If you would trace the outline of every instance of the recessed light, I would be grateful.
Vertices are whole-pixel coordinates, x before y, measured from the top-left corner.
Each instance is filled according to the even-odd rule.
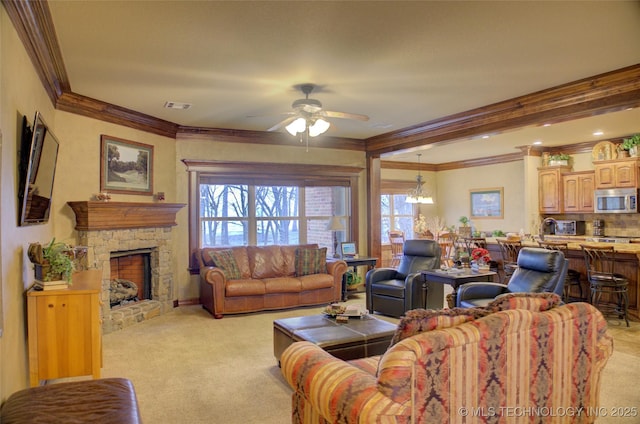
[[[541,140],[537,140],[533,142],[533,145],[541,145],[542,143],[542,141]]]
[[[599,130],[597,131],[596,131],[592,134],[595,136],[600,136],[604,134],[604,132]]]
[[[165,108],[176,109],[184,110],[189,109],[192,105],[188,103],[179,102],[167,101],[164,105]]]
[[[483,134],[482,139],[487,139],[491,137],[488,135],[484,135]]]
[[[542,125],[544,126],[542,127],[548,127],[552,125],[550,123],[546,123]]]

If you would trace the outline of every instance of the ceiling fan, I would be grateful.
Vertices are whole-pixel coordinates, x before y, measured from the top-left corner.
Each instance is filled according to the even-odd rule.
[[[311,84],[301,84],[299,87],[306,98],[295,100],[292,104],[293,111],[286,113],[286,115],[291,115],[267,130],[270,131],[275,131],[283,127],[292,135],[305,134],[311,137],[317,136],[329,130],[330,124],[325,118],[333,118],[350,119],[364,121],[368,121],[369,117],[365,115],[343,112],[324,110],[320,101],[316,99],[309,98],[309,94],[314,90],[315,85]]]

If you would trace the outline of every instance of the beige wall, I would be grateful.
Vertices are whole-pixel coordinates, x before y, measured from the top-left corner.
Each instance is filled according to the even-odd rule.
[[[0,400],[4,400],[9,394],[27,386],[28,376],[24,292],[32,283],[33,271],[25,252],[29,242],[46,242],[53,238],[76,245],[75,218],[66,201],[88,200],[100,190],[100,135],[104,134],[154,145],[154,191],[165,191],[167,202],[174,202],[176,197],[175,158],[175,140],[60,111],[54,109],[4,9],[0,7],[0,58],[1,62],[0,87],[1,96],[0,121],[2,133],[2,159],[0,195],[2,199],[0,255],[1,259],[2,309],[4,321],[4,332],[0,342]],[[17,227],[17,148],[22,114],[32,121],[36,111],[41,112],[45,121],[60,143],[53,193],[51,217],[48,224]],[[114,195],[112,200],[129,201],[152,201],[151,196]]]
[[[459,216],[470,216],[469,190],[474,189],[504,187],[504,207],[505,211],[503,219],[473,219],[470,224],[476,229],[482,231],[491,231],[498,229],[505,231],[519,231],[522,227],[526,231],[529,225],[525,217],[525,178],[524,161],[520,160],[503,164],[436,172],[421,172],[425,182],[423,188],[434,196],[434,205],[418,205],[414,211],[414,216],[420,213],[426,216],[437,216],[444,220],[446,226],[459,226]],[[381,174],[382,179],[414,181],[418,172],[390,169],[382,169]],[[537,192],[537,173],[534,187],[526,187]],[[537,198],[534,207],[537,212]]]

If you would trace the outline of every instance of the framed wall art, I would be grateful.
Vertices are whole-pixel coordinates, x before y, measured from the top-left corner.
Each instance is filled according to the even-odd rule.
[[[504,210],[503,205],[503,187],[497,188],[475,189],[470,189],[470,214],[472,218],[491,218],[502,219]]]
[[[153,146],[101,134],[100,182],[100,192],[153,195]]]

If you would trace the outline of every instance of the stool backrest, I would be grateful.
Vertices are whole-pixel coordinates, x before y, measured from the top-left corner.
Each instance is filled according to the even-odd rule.
[[[591,279],[595,275],[608,275],[613,276],[615,273],[616,253],[613,246],[580,245],[585,259],[585,264],[588,279]]]

